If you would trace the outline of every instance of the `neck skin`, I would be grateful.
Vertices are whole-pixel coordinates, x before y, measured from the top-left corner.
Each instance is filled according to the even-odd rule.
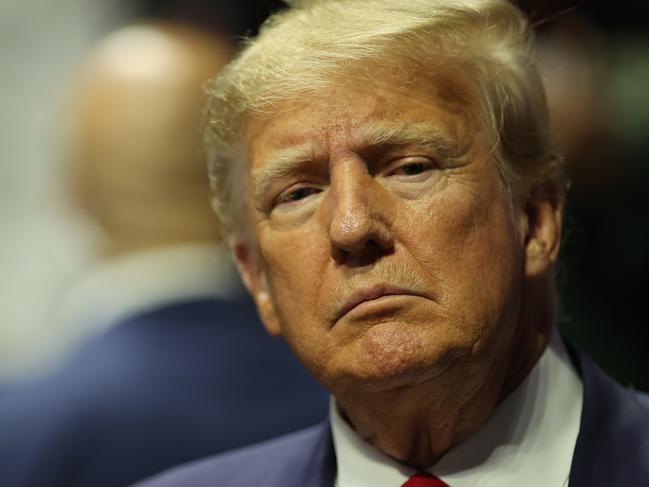
[[[100,257],[105,260],[109,260],[115,258],[120,258],[131,254],[138,253],[149,250],[156,250],[169,247],[196,244],[219,244],[219,238],[216,234],[210,235],[206,231],[204,235],[177,235],[172,238],[142,235],[128,235],[126,234],[117,236],[113,233],[107,236],[106,242],[101,251]]]
[[[337,403],[343,416],[363,439],[387,455],[404,464],[416,469],[424,469],[434,464],[444,453],[476,432],[491,415],[494,409],[526,378],[537,363],[547,347],[555,317],[554,296],[545,280],[529,283],[527,296],[544,296],[532,302],[523,304],[518,326],[509,349],[514,353],[505,361],[499,359],[486,368],[479,358],[477,366],[460,367],[456,372],[450,369],[412,386],[378,392],[348,391],[335,394]]]

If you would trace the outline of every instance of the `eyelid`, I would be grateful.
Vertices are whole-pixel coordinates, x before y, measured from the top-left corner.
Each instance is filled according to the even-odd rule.
[[[429,156],[403,156],[401,157],[394,158],[386,163],[385,168],[382,172],[386,175],[389,175],[395,171],[401,168],[410,164],[415,164],[420,163],[430,165],[431,170],[433,168],[439,167],[439,163],[433,158]]]
[[[315,183],[304,182],[302,183],[296,183],[289,186],[285,189],[279,192],[273,199],[271,205],[271,210],[280,205],[294,203],[298,203],[308,198],[314,194],[321,192],[322,188],[318,187]],[[304,189],[312,189],[315,191],[302,198],[292,201],[290,200],[282,201],[283,196],[286,196],[290,194],[295,191],[301,190]]]

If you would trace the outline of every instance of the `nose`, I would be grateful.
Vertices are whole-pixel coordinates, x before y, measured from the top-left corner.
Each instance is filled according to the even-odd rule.
[[[388,202],[384,193],[372,176],[363,170],[356,170],[352,168],[332,178],[331,203],[332,207],[329,225],[329,235],[332,256],[337,262],[355,266],[368,264],[391,252],[394,247],[394,239],[390,230]]]

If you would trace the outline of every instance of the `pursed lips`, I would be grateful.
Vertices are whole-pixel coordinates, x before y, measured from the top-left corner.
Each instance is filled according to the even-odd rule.
[[[345,302],[337,314],[335,321],[336,322],[349,312],[360,304],[378,299],[385,296],[400,295],[404,295],[420,297],[425,297],[424,295],[411,289],[397,287],[383,284],[382,284],[367,288],[358,290],[352,293]]]

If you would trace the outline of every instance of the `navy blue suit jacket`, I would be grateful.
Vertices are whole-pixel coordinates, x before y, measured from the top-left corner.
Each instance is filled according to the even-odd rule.
[[[303,369],[282,341],[268,336],[259,322],[251,305],[213,300],[203,300],[174,305],[138,316],[111,329],[85,346],[61,369],[51,376],[5,391],[0,398],[0,487],[122,487],[178,464],[263,440],[320,422],[326,416],[328,396]]]
[[[583,354],[578,352],[574,355],[584,383],[584,405],[579,436],[574,454],[569,483],[570,487],[649,487],[649,397],[623,388],[614,382]],[[335,476],[336,460],[328,422],[308,429],[251,447],[245,448],[180,468],[138,485],[138,487],[201,487],[216,486],[239,487],[257,486],[262,487],[332,487]]]

